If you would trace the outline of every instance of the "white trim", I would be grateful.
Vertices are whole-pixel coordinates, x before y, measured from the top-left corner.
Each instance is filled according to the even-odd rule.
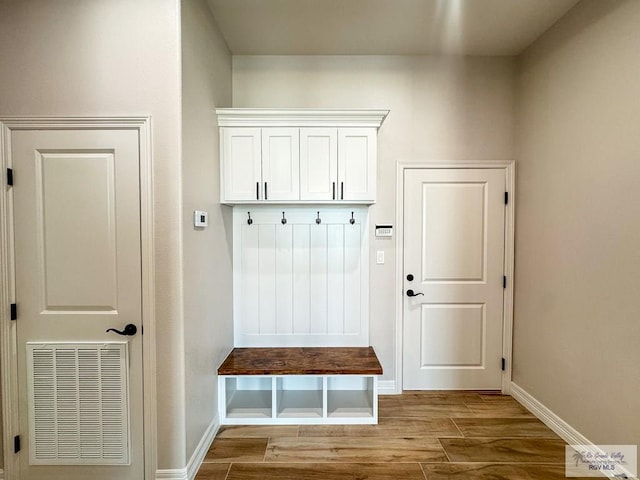
[[[267,109],[245,108],[221,108],[215,110],[218,117],[218,127],[241,127],[288,126],[292,127],[313,126],[348,127],[372,127],[379,128],[388,114],[390,110],[374,109]]]
[[[2,388],[3,407],[4,463],[6,479],[18,479],[19,469],[19,457],[11,452],[8,440],[19,431],[18,418],[18,390],[16,344],[16,325],[7,318],[8,305],[15,297],[14,287],[13,242],[13,222],[10,214],[13,210],[13,192],[6,185],[5,171],[10,165],[10,134],[12,130],[51,129],[99,129],[104,128],[137,129],[139,137],[140,162],[141,257],[142,279],[142,321],[145,331],[142,338],[143,358],[145,478],[152,479],[156,469],[157,432],[156,373],[155,348],[156,336],[154,304],[155,300],[155,286],[153,228],[153,165],[151,143],[151,116],[121,116],[117,117],[0,117],[0,166],[2,170],[2,192],[0,198],[0,279],[5,287],[0,289],[0,343],[2,354],[0,361],[0,384]]]
[[[521,387],[515,383],[511,382],[510,390],[511,396],[565,441],[568,445],[588,445],[590,450],[595,453],[603,453],[601,449],[580,432]],[[606,472],[607,476],[613,478],[618,478],[615,474],[623,474],[630,478],[634,478],[631,473],[620,467],[617,468],[621,469],[613,472]]]
[[[396,380],[378,380],[378,395],[391,395],[400,393],[397,388],[397,384]]]
[[[188,477],[187,468],[186,467],[179,469],[169,469],[157,470],[155,478],[158,480],[189,480]]]
[[[220,424],[218,415],[216,415],[211,422],[205,431],[200,441],[196,447],[186,467],[179,469],[160,469],[155,472],[155,480],[193,480],[201,466],[208,450],[219,430]]]
[[[189,480],[193,480],[195,477],[212,443],[219,430],[220,426],[219,416],[216,414],[209,425],[187,464],[187,476]]]
[[[395,290],[396,318],[396,393],[401,393],[403,386],[403,296],[404,236],[403,232],[404,224],[403,218],[404,206],[404,172],[408,169],[449,169],[458,168],[463,169],[504,168],[506,176],[506,183],[505,187],[509,193],[509,200],[505,212],[505,232],[504,271],[507,278],[507,286],[505,290],[503,309],[503,356],[506,361],[506,368],[502,375],[502,394],[509,394],[511,386],[512,344],[513,320],[514,257],[515,181],[515,161],[509,160],[482,160],[474,161],[462,160],[407,161],[401,160],[397,162],[396,177],[396,286]]]
[[[0,480],[4,480],[4,472],[1,468],[0,471]]]

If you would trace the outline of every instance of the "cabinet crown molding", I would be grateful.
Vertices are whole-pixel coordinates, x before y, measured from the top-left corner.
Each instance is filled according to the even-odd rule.
[[[256,108],[221,108],[216,110],[219,127],[263,127],[270,126],[293,127],[317,126],[338,127],[380,127],[388,114],[390,110],[374,109],[278,109]]]

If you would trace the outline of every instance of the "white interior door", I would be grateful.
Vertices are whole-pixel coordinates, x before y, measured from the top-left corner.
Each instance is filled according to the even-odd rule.
[[[16,284],[20,436],[22,440],[20,455],[20,478],[24,480],[100,479],[137,480],[144,478],[142,371],[142,335],[122,336],[106,329],[123,329],[128,323],[141,330],[141,288],[139,162],[138,130],[53,130],[13,130],[11,136],[11,154],[14,176],[15,280]]]
[[[503,329],[503,282],[505,209],[504,198],[506,175],[504,169],[406,169],[404,180],[404,314],[403,389],[499,389],[501,385],[502,335]]]

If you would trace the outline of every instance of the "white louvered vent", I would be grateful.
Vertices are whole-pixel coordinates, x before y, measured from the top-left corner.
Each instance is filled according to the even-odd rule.
[[[114,342],[110,343],[59,343],[53,344],[27,343],[29,393],[30,463],[34,465],[101,465],[129,464],[128,356],[127,343]]]

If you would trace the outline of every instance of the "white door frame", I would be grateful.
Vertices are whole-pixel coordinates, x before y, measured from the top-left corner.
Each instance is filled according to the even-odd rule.
[[[16,346],[16,323],[9,319],[10,304],[15,300],[15,284],[13,213],[13,191],[7,184],[6,169],[12,167],[11,150],[11,132],[15,130],[54,129],[127,129],[138,131],[140,154],[141,261],[142,273],[142,322],[145,331],[142,338],[143,352],[144,461],[145,479],[154,479],[156,469],[157,418],[156,409],[155,314],[154,301],[155,297],[154,266],[152,158],[151,145],[151,116],[117,117],[0,117],[0,163],[2,180],[0,184],[0,245],[0,318],[0,383],[2,395],[2,431],[4,443],[4,480],[19,480],[19,461],[13,450],[13,436],[19,434],[18,407],[18,374]],[[20,182],[19,173],[16,173],[15,183]]]
[[[502,373],[502,394],[509,394],[511,386],[512,362],[513,305],[514,267],[515,173],[516,164],[513,160],[496,160],[462,161],[458,160],[436,161],[409,161],[399,160],[397,166],[396,223],[397,227],[396,240],[396,370],[396,393],[401,393],[403,388],[403,345],[404,299],[403,295],[404,283],[403,275],[404,263],[404,224],[403,220],[404,204],[404,175],[406,170],[413,169],[464,169],[501,168],[505,170],[506,178],[506,188],[509,193],[508,201],[505,212],[505,229],[504,270],[507,280],[503,303],[503,336],[502,355],[506,362],[505,369]]]

